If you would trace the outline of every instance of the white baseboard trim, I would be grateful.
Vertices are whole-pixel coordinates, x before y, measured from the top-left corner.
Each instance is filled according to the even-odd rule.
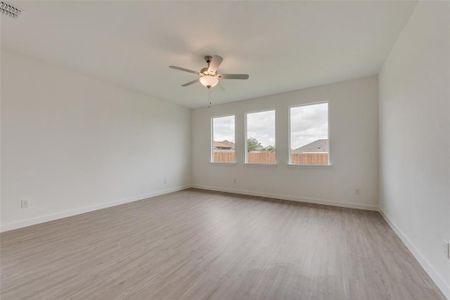
[[[112,202],[98,204],[86,207],[68,210],[50,214],[33,218],[22,220],[1,225],[0,232],[4,232],[20,228],[42,223],[59,219],[89,212],[101,209],[115,206],[127,203],[143,200],[149,198],[182,190],[192,187],[189,185],[183,185],[156,191],[136,198],[137,199],[130,199]]]
[[[388,224],[397,235],[400,239],[413,255],[422,267],[438,287],[446,298],[450,300],[450,286],[445,280],[434,268],[431,264],[426,258],[413,243],[408,237],[391,219],[380,207],[379,212]]]
[[[320,199],[314,199],[306,197],[297,196],[289,195],[284,195],[264,193],[246,190],[217,187],[195,184],[191,187],[206,190],[240,194],[261,197],[272,198],[276,199],[293,201],[333,206],[350,208],[368,210],[374,211],[378,211],[378,205],[371,205],[354,203],[346,202],[339,202]]]

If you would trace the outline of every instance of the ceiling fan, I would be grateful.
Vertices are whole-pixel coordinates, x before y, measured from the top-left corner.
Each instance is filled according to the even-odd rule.
[[[220,79],[240,79],[245,80],[249,78],[249,74],[221,74],[217,73],[219,66],[223,60],[222,56],[215,55],[213,56],[205,56],[204,58],[208,66],[203,68],[199,71],[196,71],[176,66],[169,66],[169,68],[173,69],[187,72],[195,74],[199,77],[196,79],[181,85],[181,86],[185,87],[193,84],[199,82],[208,89],[217,85]]]

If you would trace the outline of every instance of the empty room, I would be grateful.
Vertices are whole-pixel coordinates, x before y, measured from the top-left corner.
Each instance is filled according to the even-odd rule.
[[[176,299],[375,300],[450,300],[450,1],[120,1],[116,0],[44,1],[1,0],[1,106],[0,299]]]

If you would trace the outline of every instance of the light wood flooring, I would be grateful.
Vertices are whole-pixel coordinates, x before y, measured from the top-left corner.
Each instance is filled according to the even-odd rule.
[[[318,299],[337,300],[341,299],[374,300],[392,299],[443,300],[444,298],[414,258],[377,212],[267,200],[243,196],[194,190],[178,192],[12,231],[1,234],[1,299],[277,299]]]

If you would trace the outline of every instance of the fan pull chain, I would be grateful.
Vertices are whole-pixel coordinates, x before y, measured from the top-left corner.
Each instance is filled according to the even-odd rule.
[[[210,87],[209,89],[208,87],[208,99],[209,101],[208,108],[210,108],[212,104],[211,91]]]

